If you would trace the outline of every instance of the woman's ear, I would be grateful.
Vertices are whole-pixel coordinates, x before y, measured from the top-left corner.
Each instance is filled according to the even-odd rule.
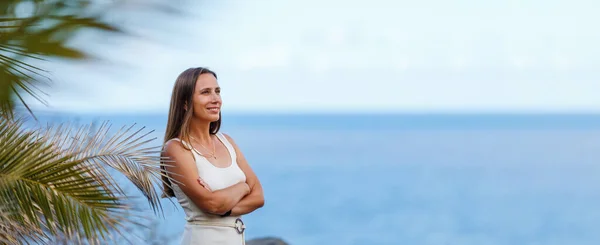
[[[188,110],[187,103],[187,101],[184,105],[184,110],[187,111]]]

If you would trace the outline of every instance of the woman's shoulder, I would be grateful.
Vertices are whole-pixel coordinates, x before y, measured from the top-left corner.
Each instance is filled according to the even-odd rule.
[[[222,131],[218,131],[220,132],[216,133],[228,139],[229,141],[231,138],[231,136],[229,134]]]
[[[218,134],[219,134],[224,138],[231,144],[234,146],[236,145],[234,140],[233,139],[228,133],[222,132],[218,132]]]
[[[183,141],[179,138],[172,138],[168,140],[164,143],[165,148],[168,145],[182,145],[183,143]]]
[[[173,141],[177,141],[181,142],[181,139],[176,137],[174,138],[172,138],[166,141],[165,144],[169,143]]]
[[[181,139],[177,138],[173,138],[171,139],[170,139],[165,142],[163,147],[166,152],[175,152],[183,150],[186,148],[183,141]]]

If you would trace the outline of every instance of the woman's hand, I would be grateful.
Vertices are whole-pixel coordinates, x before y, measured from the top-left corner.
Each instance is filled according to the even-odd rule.
[[[208,184],[201,178],[199,177],[197,181],[199,181],[197,182],[209,191],[212,192],[212,190]]]

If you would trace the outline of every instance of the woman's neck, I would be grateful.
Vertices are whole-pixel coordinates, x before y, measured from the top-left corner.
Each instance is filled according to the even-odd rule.
[[[194,138],[198,143],[206,145],[212,143],[211,136],[209,132],[210,126],[210,122],[207,123],[198,121],[192,121],[190,125],[189,132],[190,136]]]

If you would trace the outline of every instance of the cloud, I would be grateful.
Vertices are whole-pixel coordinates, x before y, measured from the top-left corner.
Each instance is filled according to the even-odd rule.
[[[185,68],[193,66],[208,66],[216,70],[228,96],[228,107],[237,110],[351,110],[358,108],[376,108],[384,110],[495,111],[572,111],[579,110],[598,111],[600,99],[593,91],[600,91],[600,74],[594,71],[600,59],[587,55],[599,50],[596,45],[600,37],[586,31],[598,18],[584,5],[532,5],[528,3],[487,3],[483,5],[451,5],[442,1],[411,2],[376,0],[366,7],[359,1],[326,1],[322,2],[302,1],[272,1],[264,2],[224,1],[205,8],[198,17],[180,21],[179,29],[175,30],[170,42],[159,45],[146,40],[129,39],[118,45],[96,50],[133,67],[120,69],[112,74],[94,74],[94,66],[63,65],[56,72],[65,81],[77,81],[85,78],[92,88],[80,93],[60,92],[50,101],[58,107],[76,110],[164,110],[175,78]]]

